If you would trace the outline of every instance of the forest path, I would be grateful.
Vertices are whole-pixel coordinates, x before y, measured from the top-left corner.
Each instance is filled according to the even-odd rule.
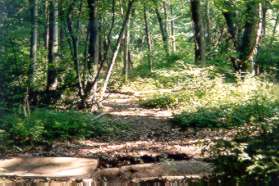
[[[235,131],[227,129],[195,129],[191,128],[183,130],[172,125],[171,120],[173,114],[171,110],[151,109],[142,108],[138,104],[138,100],[149,94],[157,93],[152,91],[146,92],[138,92],[133,94],[127,93],[111,93],[103,103],[104,107],[103,113],[107,116],[116,121],[127,123],[129,127],[128,131],[115,136],[104,136],[86,140],[75,140],[67,142],[56,142],[50,146],[36,146],[26,152],[16,153],[16,156],[32,156],[47,157],[51,156],[58,157],[77,157],[99,159],[99,167],[118,167],[132,164],[153,163],[159,162],[163,160],[172,160],[177,161],[194,159],[199,160],[207,157],[207,153],[203,153],[216,139],[225,138],[230,138],[235,135]],[[171,92],[171,90],[160,90],[167,92]]]
[[[103,105],[104,106],[103,113],[105,113],[114,119],[124,121],[138,128],[142,128],[155,129],[158,127],[166,127],[166,125],[170,124],[170,120],[173,115],[172,110],[164,109],[150,109],[144,108],[139,105],[139,100],[146,98],[149,95],[161,93],[171,92],[171,89],[163,89],[159,90],[154,90],[137,92],[119,93],[111,93],[107,95],[107,99],[104,100]]]
[[[161,158],[177,160],[200,159],[205,157],[203,151],[208,148],[212,141],[222,138],[225,136],[229,138],[235,134],[235,131],[223,129],[195,129],[191,128],[183,130],[172,125],[171,120],[173,114],[171,110],[153,109],[148,109],[140,107],[138,101],[147,95],[162,92],[170,92],[173,90],[167,89],[152,91],[145,91],[133,93],[109,93],[103,103],[104,107],[102,115],[104,114],[113,120],[126,123],[129,127],[129,130],[116,136],[103,137],[87,140],[83,140],[66,143],[56,143],[49,149],[45,153],[52,156],[67,156],[80,157],[95,158],[103,160],[109,167],[143,162],[150,162],[157,161]],[[45,155],[40,152],[39,156]]]

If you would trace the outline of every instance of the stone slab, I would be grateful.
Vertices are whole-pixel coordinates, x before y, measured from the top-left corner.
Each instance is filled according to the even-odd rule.
[[[0,159],[0,177],[15,177],[52,178],[85,178],[90,177],[97,168],[98,164],[98,160],[92,159],[80,158],[58,157],[16,157],[18,158]]]

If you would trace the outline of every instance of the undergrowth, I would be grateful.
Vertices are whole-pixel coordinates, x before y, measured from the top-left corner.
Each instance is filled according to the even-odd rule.
[[[96,116],[92,114],[73,111],[59,111],[44,109],[34,109],[29,116],[25,116],[21,113],[13,113],[7,114],[0,119],[0,128],[2,132],[2,137],[0,131],[0,138],[4,139],[3,138],[16,144],[30,144],[39,143],[43,142],[50,143],[56,140],[70,140],[77,139],[94,137],[98,137],[113,136],[118,135],[128,129],[127,125],[123,123],[117,123],[105,118],[101,119],[95,119]]]
[[[252,177],[256,177],[264,179],[269,179],[274,176],[278,176],[279,172],[279,145],[278,147],[279,139],[279,118],[277,113],[272,117],[258,123],[254,123],[248,127],[241,129],[233,140],[229,140],[221,139],[216,142],[209,150],[210,155],[214,162],[217,167],[217,171],[231,176]]]

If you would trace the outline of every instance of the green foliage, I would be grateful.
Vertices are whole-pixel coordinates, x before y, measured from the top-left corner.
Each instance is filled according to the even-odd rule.
[[[16,143],[22,144],[29,143],[37,143],[45,141],[51,142],[53,140],[69,140],[77,138],[83,138],[109,136],[117,135],[124,130],[128,129],[126,125],[122,123],[115,123],[107,119],[97,120],[94,119],[95,115],[84,113],[72,111],[61,112],[52,110],[42,109],[37,109],[32,112],[30,116],[26,117],[21,114],[9,114],[1,119],[2,127],[8,134],[11,139]]]
[[[218,107],[212,108],[200,108],[195,112],[183,112],[179,114],[174,116],[173,122],[177,125],[183,128],[191,127],[204,128],[234,127],[249,123],[254,123],[264,121],[264,119],[272,117],[277,111],[279,106],[278,102],[271,102],[264,97],[258,96],[260,97],[255,97],[248,101],[240,105],[222,105]]]
[[[210,150],[212,156],[220,172],[224,172],[229,175],[233,176],[237,176],[246,175],[255,177],[255,176],[263,178],[270,178],[270,176],[274,176],[278,175],[279,171],[279,150],[278,146],[279,132],[279,126],[278,113],[275,116],[262,122],[255,124],[247,129],[241,129],[238,133],[235,139],[231,141],[223,140],[219,140]],[[251,135],[256,132],[257,130],[257,135]]]
[[[178,104],[178,100],[174,95],[168,94],[164,94],[166,95],[156,95],[151,99],[142,100],[140,101],[140,105],[147,108],[169,108],[174,107]]]

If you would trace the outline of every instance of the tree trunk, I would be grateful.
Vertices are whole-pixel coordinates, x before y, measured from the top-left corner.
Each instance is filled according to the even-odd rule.
[[[73,1],[70,5],[68,10],[67,17],[67,26],[71,41],[72,51],[72,56],[76,73],[78,80],[78,85],[79,95],[82,99],[83,94],[84,95],[82,79],[81,76],[80,63],[78,55],[79,53],[79,36],[74,33],[80,33],[80,17],[82,6],[82,1],[80,2],[79,11],[78,21],[77,25],[76,32],[74,31],[72,17],[72,13],[74,9],[74,6],[76,1]]]
[[[273,29],[272,34],[269,45],[272,49],[273,47],[274,38],[276,33],[276,32],[279,22],[279,14],[278,12],[276,18],[275,23]]]
[[[148,51],[147,58],[149,67],[149,71],[152,72],[153,65],[152,64],[152,58],[151,43],[151,37],[149,29],[148,21],[147,18],[148,18],[147,13],[147,9],[145,3],[144,5],[144,16],[145,32],[145,36],[148,49]]]
[[[65,34],[64,32],[65,30],[65,24],[64,26],[65,20],[65,14],[63,4],[63,0],[59,0],[59,20],[60,24],[59,31],[59,45],[60,51],[63,51],[64,47],[64,42],[65,36],[64,38]],[[64,56],[63,52],[62,52],[59,54],[63,57]]]
[[[205,3],[205,17],[206,33],[205,31],[206,39],[207,46],[208,48],[207,47],[208,51],[210,48],[209,48],[211,44],[211,27],[210,12],[210,7],[209,0],[206,0]]]
[[[191,0],[191,8],[193,24],[194,28],[195,42],[195,60],[196,64],[199,64],[204,65],[206,60],[205,54],[206,48],[204,33],[204,27],[202,19],[201,8],[200,1],[198,0]]]
[[[30,57],[31,61],[29,69],[29,85],[31,85],[34,80],[35,77],[34,74],[36,72],[37,58],[38,38],[38,1],[36,0],[30,0],[31,12],[31,21],[32,27],[31,36]]]
[[[45,16],[45,20],[44,35],[44,40],[45,48],[48,49],[49,45],[49,0],[45,0],[44,11]]]
[[[116,59],[118,55],[122,40],[126,29],[130,18],[132,8],[135,1],[136,0],[129,0],[129,1],[126,14],[124,18],[124,20],[117,40],[116,47],[114,50],[112,59],[108,70],[106,74],[106,76],[103,87],[101,91],[100,98],[102,100],[107,89],[110,78],[111,77],[114,65],[115,65]]]
[[[58,86],[57,72],[56,65],[57,67],[58,57],[58,52],[59,44],[58,37],[59,33],[58,18],[59,14],[58,5],[58,0],[51,0],[50,3],[50,7],[49,14],[50,12],[49,19],[50,17],[49,34],[49,40],[48,65],[47,91],[56,91]]]
[[[254,62],[253,61],[254,57],[257,51],[257,48],[259,44],[262,32],[262,28],[261,13],[262,12],[261,5],[257,2],[252,1],[250,2],[251,1],[247,2],[247,14],[244,32],[240,46],[239,53],[239,57],[240,61],[239,66],[239,70],[240,72],[244,72],[247,70],[247,66],[246,61]]]
[[[89,67],[91,71],[93,67],[93,73],[96,73],[96,67],[98,63],[99,58],[98,53],[98,29],[97,10],[97,0],[88,0],[89,16]]]
[[[171,36],[172,48],[172,52],[175,53],[176,51],[176,44],[175,29],[175,20],[173,16],[174,16],[173,7],[172,3],[170,6],[170,13],[172,17],[171,18],[171,23],[170,21],[171,25]]]
[[[126,30],[125,31],[124,38],[123,42],[124,40],[123,46],[124,46],[123,50],[124,50],[123,52],[124,56],[123,54],[124,62],[124,81],[126,82],[128,81],[129,71],[129,50],[130,36],[130,32],[129,28],[130,18],[128,21]]]
[[[88,87],[91,87],[85,90],[86,91],[85,96],[85,102],[89,105],[93,105],[97,102],[96,97],[97,85],[97,81],[93,80],[97,78],[98,72],[99,57],[99,53],[98,49],[99,49],[98,43],[99,44],[98,39],[99,35],[98,30],[97,6],[97,0],[87,0],[89,11],[89,62],[89,66],[90,77],[91,75],[89,82]],[[92,86],[91,86],[90,81],[95,81]]]
[[[167,56],[169,56],[169,47],[168,38],[168,34],[166,26],[166,24],[164,24],[164,22],[159,10],[158,4],[156,2],[156,5],[155,10],[158,21],[160,28],[160,30],[163,42],[164,49],[166,53]]]
[[[225,11],[223,13],[228,29],[228,31],[230,35],[233,42],[234,46],[237,51],[239,50],[239,42],[238,38],[237,29],[235,24],[236,14],[232,9],[233,9],[233,5],[232,2],[228,1],[226,1],[225,4]]]

